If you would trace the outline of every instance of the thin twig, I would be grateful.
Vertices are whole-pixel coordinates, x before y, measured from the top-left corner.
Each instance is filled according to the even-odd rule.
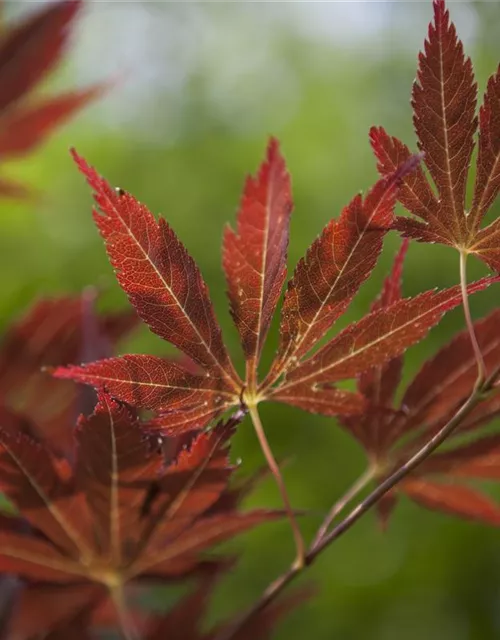
[[[500,366],[481,384],[477,384],[468,399],[446,425],[440,430],[407,461],[378,486],[361,502],[329,533],[324,536],[318,544],[312,546],[305,556],[304,566],[293,565],[284,573],[267,587],[255,604],[219,635],[216,640],[232,640],[248,621],[265,608],[279,596],[286,586],[305,570],[331,543],[347,531],[372,507],[389,491],[428,457],[447,439],[493,387],[500,374]]]
[[[478,379],[476,384],[479,385],[486,379],[487,372],[483,356],[479,345],[477,339],[470,311],[469,300],[467,289],[467,274],[466,270],[467,254],[465,251],[460,251],[460,281],[462,298],[462,302],[467,329],[469,334],[472,347],[478,367]]]
[[[303,538],[292,508],[291,504],[282,475],[266,436],[256,405],[249,406],[249,412],[260,444],[270,470],[274,477],[281,495],[291,526],[296,546],[296,553],[295,566],[302,567],[304,563],[305,555],[305,547]]]
[[[365,471],[353,484],[333,506],[320,526],[312,544],[311,548],[315,548],[324,537],[333,521],[344,509],[368,484],[374,477],[374,468],[370,465]]]

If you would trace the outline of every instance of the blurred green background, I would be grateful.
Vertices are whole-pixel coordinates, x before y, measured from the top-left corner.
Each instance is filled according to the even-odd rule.
[[[111,77],[115,82],[107,96],[54,136],[51,141],[31,157],[2,168],[6,175],[28,182],[40,193],[37,203],[0,202],[0,321],[3,328],[39,295],[79,291],[89,283],[102,286],[104,306],[121,307],[128,303],[116,284],[90,215],[91,195],[69,158],[68,148],[73,145],[113,183],[127,189],[170,222],[197,261],[207,281],[231,351],[242,365],[237,337],[228,314],[219,254],[223,225],[234,218],[245,174],[258,168],[269,134],[278,135],[292,175],[295,201],[289,257],[290,270],[329,219],[337,215],[357,191],[367,189],[377,177],[368,141],[368,128],[379,123],[415,147],[409,99],[419,51],[432,13],[431,2],[229,2],[223,3],[91,2],[78,26],[68,61],[44,87],[46,91],[83,85]],[[384,534],[370,514],[326,552],[304,579],[318,585],[318,596],[288,617],[277,632],[276,638],[399,640],[474,640],[500,637],[500,536],[497,530],[429,513],[403,501]],[[331,419],[319,418],[282,406],[264,406],[261,413],[277,457],[289,460],[284,473],[294,505],[311,511],[302,521],[305,534],[310,537],[328,508],[364,469],[363,452]],[[230,546],[242,552],[241,563],[221,587],[214,602],[213,616],[218,618],[250,603],[270,580],[285,568],[293,555],[292,536],[286,523],[265,527]],[[450,3],[451,13],[475,66],[481,94],[499,59],[500,9],[498,3]],[[458,283],[458,256],[445,248],[413,244],[405,265],[405,295]],[[423,344],[409,351],[405,371],[406,379],[463,324],[460,310],[448,316]],[[339,326],[362,316],[377,292],[400,241],[391,234],[378,267]],[[233,458],[241,458],[244,474],[259,468],[264,462],[250,424],[245,422],[234,441]],[[169,348],[144,328],[122,352],[166,353]],[[474,316],[479,317],[495,306],[499,288],[494,287],[471,300]],[[264,481],[250,501],[252,505],[280,505],[272,480]],[[7,19],[36,9],[36,3],[6,2]],[[272,356],[277,338],[275,326],[266,351],[266,363]],[[485,272],[470,260],[470,279]]]

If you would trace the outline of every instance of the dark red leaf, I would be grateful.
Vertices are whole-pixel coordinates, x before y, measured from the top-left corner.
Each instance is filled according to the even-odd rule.
[[[477,127],[477,119],[475,115],[477,89],[474,80],[471,61],[464,56],[463,45],[457,37],[455,27],[451,22],[443,0],[434,0],[434,24],[430,25],[424,53],[420,53],[417,81],[413,86],[412,104],[414,111],[414,124],[421,150],[425,152],[425,163],[438,190],[439,196],[439,209],[437,214],[441,223],[448,231],[450,240],[466,239],[465,196],[467,173],[474,145],[473,137]]]
[[[41,300],[32,306],[27,313],[9,327],[3,337],[0,348],[0,400],[5,407],[25,418],[31,427],[30,433],[49,442],[54,451],[68,453],[73,445],[71,427],[83,406],[75,386],[69,383],[55,380],[41,370],[44,365],[63,365],[82,360],[102,357],[137,325],[137,317],[128,311],[96,316],[84,293],[82,297],[66,297]]]
[[[24,589],[14,609],[8,630],[9,637],[19,640],[31,640],[42,635],[49,640],[56,633],[61,630],[84,610],[95,605],[106,596],[105,588],[93,585],[74,585],[54,586],[44,585],[39,587],[35,586]],[[72,640],[79,637],[73,634],[66,636]]]
[[[17,109],[0,118],[0,158],[11,157],[24,154],[30,151],[47,138],[53,130],[74,115],[74,113],[101,95],[103,91],[103,87],[96,86],[84,91],[58,96],[43,103]]]
[[[474,521],[478,521],[495,526],[500,526],[500,506],[479,492],[463,485],[441,484],[418,479],[407,479],[401,485],[401,490],[415,502],[427,508]]]
[[[116,191],[73,151],[75,161],[94,191],[95,199],[99,209],[94,211],[95,221],[106,243],[109,258],[116,271],[118,280],[142,319],[148,324],[153,331],[179,348],[198,363],[221,377],[227,389],[235,390],[237,378],[222,341],[221,331],[214,314],[207,287],[195,263],[168,224],[162,218],[157,222],[147,208],[129,194]]]
[[[402,357],[393,359],[384,365],[371,369],[360,376],[358,382],[358,389],[370,402],[374,407],[392,407],[393,397],[401,378],[403,362]],[[387,308],[402,299],[402,282],[403,266],[408,246],[408,240],[404,240],[395,259],[391,274],[385,279],[381,295],[372,306],[372,311]]]
[[[259,524],[280,517],[282,513],[262,510],[243,513],[229,509],[214,511],[213,507],[225,495],[232,472],[228,459],[227,441],[244,414],[240,412],[208,433],[200,434],[170,461],[166,462],[148,432],[144,430],[131,410],[102,392],[95,413],[88,419],[82,418],[76,436],[78,441],[76,467],[51,455],[43,446],[22,435],[12,435],[0,430],[0,487],[32,527],[21,531],[16,526],[18,520],[9,519],[5,526],[0,522],[0,573],[13,573],[33,581],[55,584],[94,584],[121,588],[138,577],[159,580],[178,579],[205,567],[201,554],[209,548]]]
[[[45,7],[13,29],[7,32],[0,43],[0,112],[34,87],[59,60],[68,39],[70,25],[82,4],[81,0],[63,0]]]
[[[131,410],[113,400],[104,394],[100,394],[99,403],[94,413],[89,419],[81,418],[76,432],[77,448],[77,463],[76,474],[80,486],[85,487],[86,499],[91,515],[97,543],[103,555],[110,556],[118,566],[126,556],[131,536],[138,536],[142,526],[142,508],[145,495],[134,486],[139,479],[146,486],[156,482],[162,469],[161,457],[153,453],[151,444]]]
[[[267,156],[256,177],[247,178],[238,216],[236,233],[228,226],[225,231],[223,249],[223,264],[226,275],[232,315],[241,337],[244,352],[254,372],[286,277],[286,262],[292,204],[290,179],[276,139],[270,139]]]
[[[497,220],[483,230],[479,229],[480,223],[495,199],[500,188],[500,116],[499,70],[490,78],[479,119],[479,147],[472,209],[467,211],[466,189],[478,120],[475,114],[477,89],[470,59],[464,55],[463,44],[457,37],[455,26],[451,21],[444,0],[434,0],[434,20],[430,27],[423,53],[419,55],[417,79],[413,87],[412,101],[415,131],[433,186],[420,168],[405,178],[398,197],[410,213],[419,219],[398,217],[394,226],[406,236],[424,242],[446,244],[468,254],[475,254],[493,269],[500,270],[500,253],[498,249],[499,226]],[[402,142],[387,135],[383,128],[372,128],[370,138],[378,162],[379,173],[386,176],[411,153]]]
[[[362,395],[332,387],[321,386],[308,381],[301,384],[297,384],[288,386],[284,385],[270,395],[270,399],[292,405],[313,413],[332,416],[360,415],[365,408],[366,403]]]
[[[65,460],[56,458],[40,445],[25,435],[13,431],[9,433],[0,429],[0,488],[9,498],[28,521],[31,526],[41,531],[63,549],[72,553],[77,549],[84,557],[89,551],[89,521],[86,515],[86,506],[81,495],[76,493],[71,476],[71,469]],[[80,521],[76,527],[75,520]]]
[[[398,193],[398,199],[408,211],[434,225],[440,225],[437,215],[438,202],[421,166],[419,166],[403,180]],[[377,167],[380,175],[391,175],[400,165],[411,157],[411,152],[408,147],[396,138],[388,135],[383,127],[371,127],[370,132],[370,142],[378,162]]]

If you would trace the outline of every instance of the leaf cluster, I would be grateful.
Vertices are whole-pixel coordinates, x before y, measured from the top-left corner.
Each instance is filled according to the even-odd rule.
[[[468,285],[465,258],[473,253],[495,271],[500,270],[498,220],[480,228],[500,189],[500,107],[498,70],[489,82],[478,118],[473,70],[442,0],[434,0],[434,17],[419,63],[412,101],[419,154],[377,127],[369,134],[381,176],[364,196],[358,194],[323,229],[288,278],[287,252],[293,203],[290,177],[277,139],[271,138],[257,174],[246,179],[234,226],[225,229],[221,254],[229,305],[245,358],[245,370],[238,372],[227,349],[206,285],[198,266],[165,218],[158,218],[129,192],[114,188],[74,150],[73,158],[94,193],[93,216],[119,283],[134,311],[97,316],[91,290],[79,298],[43,299],[7,331],[0,349],[0,488],[9,502],[0,518],[0,585],[6,595],[0,618],[5,637],[90,638],[105,627],[119,628],[126,638],[224,640],[268,637],[278,617],[310,595],[304,591],[276,603],[281,590],[374,503],[384,526],[402,495],[427,508],[496,526],[500,524],[500,508],[482,482],[500,479],[500,438],[487,428],[500,411],[497,377],[500,373],[499,310],[473,323],[468,298],[498,281],[494,274]],[[243,510],[240,505],[255,481],[236,483],[229,453],[231,436],[249,413],[270,468],[279,485],[297,545],[297,559],[288,572],[271,585],[248,614],[207,631],[202,622],[206,604],[219,579],[234,566],[235,558],[213,553],[213,547],[260,524],[283,517],[283,510]],[[265,401],[288,404],[311,413],[335,417],[366,451],[367,468],[360,481],[335,503],[307,550],[259,417],[258,406]],[[0,49],[0,78],[3,51],[17,51],[17,80],[6,88],[11,104],[30,89],[59,58],[69,24],[81,3],[74,1],[54,4],[8,35]],[[402,296],[403,264],[409,240],[450,245],[460,253],[460,284],[443,290],[430,289],[412,297]],[[406,237],[380,293],[365,316],[337,332],[335,326],[377,264],[386,235],[394,229]],[[406,350],[423,339],[450,309],[464,306],[466,328],[428,360],[404,388],[401,382]],[[73,95],[72,107],[38,107],[25,122],[11,148],[26,151],[52,126],[100,89]],[[140,322],[180,351],[178,359],[136,354],[114,357],[116,344]],[[152,586],[190,580],[195,585],[168,613],[150,614],[138,603]],[[280,326],[276,356],[266,372],[259,364],[274,317]],[[45,54],[31,67],[22,56],[28,35],[35,33]],[[337,525],[333,522],[369,481],[376,488]],[[467,183],[476,130],[479,134],[474,189],[467,205]],[[394,214],[398,200],[411,217]],[[445,450],[434,450],[447,437]]]

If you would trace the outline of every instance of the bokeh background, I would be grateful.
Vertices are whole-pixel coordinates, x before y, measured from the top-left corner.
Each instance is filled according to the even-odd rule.
[[[409,100],[418,51],[422,46],[432,11],[431,2],[146,2],[136,1],[90,1],[76,30],[67,62],[44,86],[44,90],[75,87],[106,79],[115,81],[106,96],[63,129],[33,156],[1,168],[6,175],[28,182],[40,195],[35,203],[0,202],[0,323],[3,328],[38,296],[79,291],[89,283],[101,286],[103,306],[118,308],[127,304],[113,277],[90,215],[91,196],[68,156],[68,148],[73,145],[114,184],[126,188],[171,223],[203,270],[230,348],[242,365],[237,337],[228,314],[219,254],[223,224],[234,219],[245,174],[258,168],[269,133],[279,137],[292,174],[295,201],[289,257],[291,269],[328,220],[337,214],[357,191],[367,189],[377,177],[368,141],[368,128],[380,123],[415,147]],[[396,640],[486,640],[500,637],[500,532],[425,511],[403,501],[384,534],[370,514],[328,550],[302,581],[315,583],[319,594],[280,626],[276,638]],[[310,537],[328,508],[363,470],[364,454],[333,419],[319,418],[282,406],[264,406],[261,413],[277,457],[288,460],[284,474],[295,506],[309,510],[301,525]],[[249,604],[270,580],[286,567],[294,551],[287,523],[266,526],[230,546],[242,556],[237,568],[218,590],[211,615],[215,619]],[[481,94],[499,59],[500,4],[450,2],[450,11],[476,69]],[[405,268],[405,295],[458,283],[458,256],[440,247],[412,245]],[[339,326],[362,316],[377,293],[400,240],[390,236],[379,265]],[[460,310],[452,314],[419,346],[408,351],[405,379],[463,324]],[[234,441],[233,454],[247,475],[264,463],[250,424],[244,423]],[[121,352],[168,353],[168,347],[144,328]],[[272,480],[265,480],[248,503],[256,505],[280,505]],[[473,313],[478,318],[498,303],[498,286],[472,300]],[[6,1],[5,21],[37,9],[41,2]],[[271,359],[277,338],[275,325],[264,361]],[[483,274],[483,268],[470,261],[470,279]]]

